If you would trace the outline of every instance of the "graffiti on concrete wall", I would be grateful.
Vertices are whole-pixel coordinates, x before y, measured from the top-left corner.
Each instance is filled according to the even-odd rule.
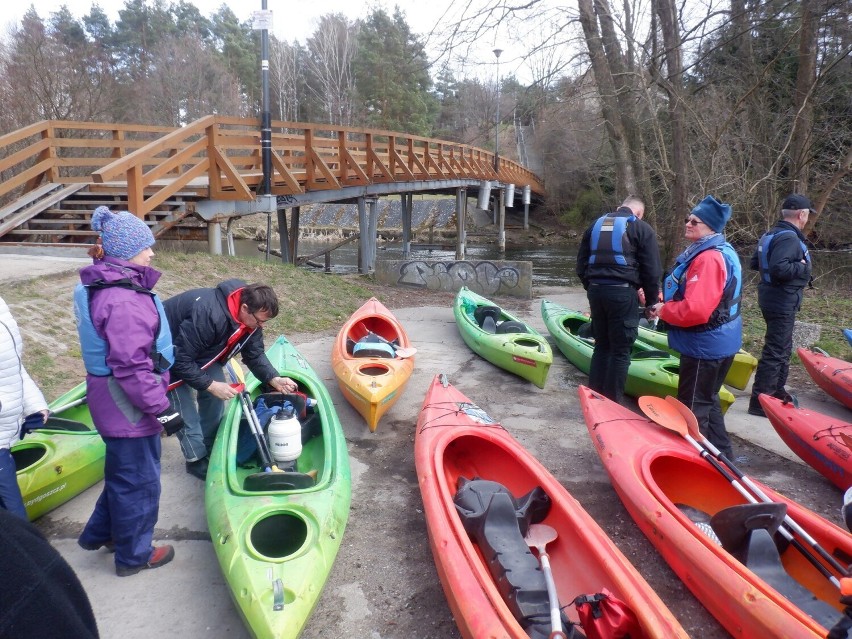
[[[509,294],[521,284],[521,273],[517,267],[488,261],[473,262],[465,261],[431,261],[413,260],[400,262],[397,283],[399,285],[446,291],[457,290],[464,286],[482,295]]]

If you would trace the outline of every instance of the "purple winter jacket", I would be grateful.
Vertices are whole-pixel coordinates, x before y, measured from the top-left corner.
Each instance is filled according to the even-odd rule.
[[[127,288],[115,287],[90,291],[89,299],[91,319],[96,331],[109,344],[105,362],[112,370],[112,375],[102,376],[87,375],[87,401],[94,424],[103,437],[129,438],[150,436],[161,432],[162,428],[156,416],[170,407],[166,396],[169,379],[169,373],[156,374],[150,354],[159,328],[159,316],[151,296]],[[161,275],[159,271],[107,256],[80,271],[81,282],[86,285],[99,280],[112,281],[130,278],[133,283],[151,290]]]

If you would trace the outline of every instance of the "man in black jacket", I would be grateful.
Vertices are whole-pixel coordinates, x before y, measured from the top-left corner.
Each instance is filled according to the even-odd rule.
[[[180,382],[168,395],[173,407],[181,413],[185,425],[178,435],[186,463],[187,472],[203,480],[206,476],[209,454],[224,411],[224,403],[239,394],[226,380],[224,366],[229,359],[240,353],[245,364],[258,380],[285,394],[297,391],[297,383],[286,377],[281,377],[264,352],[262,325],[278,314],[278,300],[272,288],[262,284],[247,285],[242,280],[232,279],[221,283],[214,288],[193,289],[172,297],[163,303],[171,330],[175,349],[175,361],[170,371],[172,383]]]
[[[592,334],[595,341],[589,376],[589,387],[620,403],[623,397],[633,344],[638,334],[639,310],[637,289],[642,289],[649,305],[657,300],[662,272],[655,230],[642,220],[644,213],[644,203],[637,197],[629,196],[615,212],[604,215],[585,231],[577,256],[577,274],[587,292],[592,320]]]
[[[781,219],[760,239],[756,250],[751,259],[750,269],[759,270],[758,300],[766,325],[765,341],[760,360],[756,369],[748,411],[752,415],[766,417],[757,397],[762,393],[784,397],[792,348],[792,338],[796,314],[801,307],[804,287],[811,282],[811,260],[802,231],[807,223],[812,204],[808,198],[800,194],[791,194],[782,203]]]

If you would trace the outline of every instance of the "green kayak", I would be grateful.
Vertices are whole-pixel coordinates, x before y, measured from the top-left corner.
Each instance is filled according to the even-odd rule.
[[[634,397],[649,395],[664,397],[668,395],[677,396],[679,360],[667,351],[657,349],[638,340],[634,344],[624,393]],[[545,299],[541,305],[541,312],[546,327],[555,340],[559,349],[569,361],[582,371],[588,375],[594,347],[593,338],[580,336],[582,329],[590,324],[590,318],[582,313],[571,310]],[[721,410],[725,413],[735,399],[732,393],[723,387],[720,393]]]
[[[34,520],[73,498],[103,478],[105,447],[103,442],[93,425],[88,408],[85,403],[86,387],[85,381],[61,396],[48,406],[52,412],[44,427],[32,432],[11,447],[11,452],[16,464],[18,485],[21,491],[29,519]]]
[[[735,356],[731,368],[725,378],[725,383],[740,390],[744,390],[757,366],[758,359],[741,349]],[[639,339],[655,348],[668,351],[679,358],[679,353],[668,346],[668,337],[665,332],[657,331],[640,325],[639,330]]]
[[[244,457],[246,425],[239,397],[230,402],[211,453],[205,492],[206,513],[213,545],[233,599],[252,636],[258,638],[294,638],[300,635],[323,590],[342,540],[350,506],[351,484],[348,454],[342,428],[327,390],[316,373],[285,337],[280,336],[266,354],[282,376],[290,377],[299,384],[300,391],[317,402],[302,421],[302,449],[293,472],[265,472],[254,462],[237,463],[237,453]],[[246,389],[255,399],[260,394],[259,381],[250,373],[246,378]],[[243,437],[239,433],[243,420]]]
[[[462,338],[471,349],[486,360],[543,388],[552,362],[552,350],[545,338],[531,327],[497,306],[489,300],[473,292],[466,287],[461,287],[454,301],[454,316]]]

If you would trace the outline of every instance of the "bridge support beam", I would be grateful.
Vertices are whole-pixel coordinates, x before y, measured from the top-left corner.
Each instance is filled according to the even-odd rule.
[[[213,222],[208,222],[207,227],[208,246],[209,254],[214,255],[222,255],[222,242],[221,227],[218,221]]]
[[[467,191],[463,187],[456,190],[456,212],[457,232],[456,255],[456,260],[465,260],[466,234],[465,228],[467,209]]]
[[[402,252],[403,258],[409,258],[411,250],[411,238],[413,206],[413,193],[403,193],[401,196],[401,209],[402,231]]]
[[[290,244],[288,236],[286,209],[280,208],[277,211],[277,220],[279,232],[279,247],[282,263],[295,263],[295,259],[291,259],[289,248]]]
[[[498,203],[499,215],[498,244],[498,250],[501,252],[505,252],[506,237],[505,230],[505,188],[501,188],[499,191],[499,195],[497,199]]]
[[[368,273],[375,269],[377,234],[377,198],[358,197],[359,225],[359,273]]]

